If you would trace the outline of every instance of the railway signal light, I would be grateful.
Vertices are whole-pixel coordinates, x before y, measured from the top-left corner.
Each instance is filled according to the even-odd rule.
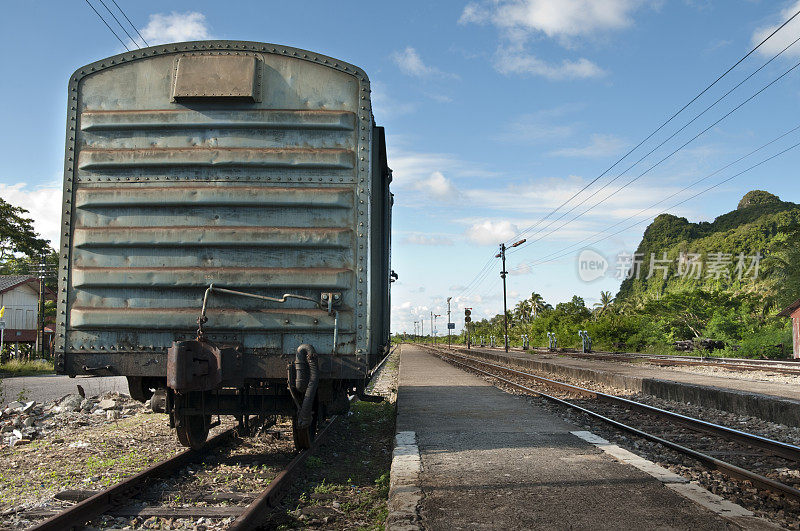
[[[465,323],[467,323],[471,322],[471,309],[466,309],[464,310],[465,314]]]

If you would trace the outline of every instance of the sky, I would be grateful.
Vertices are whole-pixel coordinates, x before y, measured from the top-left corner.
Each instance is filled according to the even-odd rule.
[[[424,320],[427,334],[432,313],[445,316],[449,296],[457,331],[463,327],[463,309],[469,307],[477,319],[503,312],[498,245],[527,237],[527,243],[508,252],[508,305],[536,291],[553,304],[581,295],[591,307],[603,290],[618,291],[621,257],[635,250],[648,223],[663,211],[695,221],[709,221],[733,209],[748,190],[764,189],[788,201],[800,202],[797,171],[800,147],[791,149],[748,171],[750,167],[800,143],[800,68],[789,71],[800,59],[800,43],[771,58],[800,36],[800,17],[795,19],[648,140],[649,135],[800,8],[800,1],[710,0],[514,0],[367,2],[345,1],[117,1],[150,44],[205,39],[249,40],[289,45],[339,58],[364,68],[372,82],[373,108],[377,123],[386,127],[394,200],[392,266],[399,276],[392,293],[392,331],[413,331],[415,321]],[[125,50],[84,0],[30,0],[5,4],[0,26],[2,81],[0,91],[5,128],[0,128],[0,198],[28,209],[40,234],[57,241],[68,77],[78,67]],[[606,262],[606,273],[591,279],[579,273],[579,255]],[[91,0],[129,46],[134,46],[96,0]],[[561,209],[557,208],[600,176],[598,180]],[[436,329],[443,334],[445,317],[436,318]]]

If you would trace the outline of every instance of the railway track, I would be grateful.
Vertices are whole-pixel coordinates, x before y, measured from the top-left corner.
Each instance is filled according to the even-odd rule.
[[[176,519],[204,517],[210,520],[234,519],[227,529],[252,529],[265,519],[278,503],[300,468],[326,436],[338,419],[334,416],[319,433],[312,447],[295,455],[287,451],[268,455],[239,452],[249,439],[238,439],[235,428],[225,431],[210,439],[203,448],[196,450],[188,449],[156,464],[100,492],[70,491],[60,493],[59,498],[78,502],[34,526],[32,530],[62,530],[76,528],[99,519],[104,515],[128,517]],[[243,477],[251,485],[269,483],[265,489],[243,491],[239,486]],[[220,482],[224,483],[225,490],[219,491]],[[233,488],[226,488],[231,482]]]
[[[703,356],[688,356],[629,353],[598,352],[584,353],[575,351],[566,350],[557,352],[559,354],[582,359],[625,362],[631,362],[642,360],[655,365],[667,366],[702,367],[712,367],[738,371],[761,371],[787,375],[800,376],[800,362],[792,360],[767,360],[732,358],[723,358]],[[531,351],[542,353],[551,353],[548,349],[535,348]],[[498,348],[480,347],[489,350],[503,350]],[[524,349],[514,348],[513,351],[526,352]]]
[[[211,438],[200,450],[187,449],[101,491],[66,491],[59,494],[58,499],[77,503],[56,514],[28,512],[31,518],[39,517],[45,519],[29,529],[60,531],[99,521],[104,516],[175,519],[204,517],[217,522],[234,519],[227,529],[236,530],[253,529],[266,519],[277,505],[306,461],[325,439],[340,418],[334,416],[320,430],[311,448],[296,454],[292,449],[289,436],[284,437],[285,443],[266,455],[247,439],[239,437],[235,428],[224,431]],[[238,483],[243,477],[249,485],[268,483],[267,488],[246,490]],[[394,349],[370,372],[370,379],[374,378],[394,351]],[[261,427],[264,432],[274,424],[269,422]],[[226,490],[219,491],[219,481],[224,483]],[[249,452],[243,449],[248,446],[252,447]],[[226,488],[232,482],[234,488]],[[288,423],[284,431],[290,430]]]
[[[580,387],[471,357],[437,349],[431,349],[443,359],[522,393],[540,396],[550,401],[580,412],[615,428],[665,447],[696,460],[711,469],[718,470],[730,478],[747,481],[761,489],[779,495],[795,509],[800,509],[800,447],[659,408],[624,398]]]

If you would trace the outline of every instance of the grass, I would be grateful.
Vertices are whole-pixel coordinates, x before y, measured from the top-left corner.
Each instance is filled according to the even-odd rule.
[[[54,373],[54,367],[51,361],[41,360],[25,361],[14,359],[0,365],[0,373],[3,373],[6,377],[25,376],[48,374]]]

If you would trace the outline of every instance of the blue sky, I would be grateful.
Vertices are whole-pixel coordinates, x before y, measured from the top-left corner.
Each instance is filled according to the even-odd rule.
[[[202,0],[168,2],[117,0],[151,43],[210,38],[253,40],[291,45],[337,57],[365,68],[372,81],[375,116],[386,129],[395,198],[393,266],[400,276],[393,293],[393,330],[411,330],[413,321],[444,311],[446,297],[452,296],[457,317],[469,305],[479,319],[503,308],[497,264],[481,283],[470,283],[503,242],[535,223],[602,172],[743,55],[769,30],[800,8],[800,2],[729,0],[494,0],[432,2],[206,2]],[[709,220],[734,208],[743,194],[758,187],[800,203],[797,169],[800,147],[676,208],[667,207],[799,141],[800,130],[655,208],[650,206],[800,124],[798,109],[800,67],[638,180],[572,223],[561,225],[680,146],[800,60],[799,42],[634,168],[543,233],[537,231],[616,176],[800,35],[800,22],[791,23],[664,130],[568,206],[530,232],[533,243],[509,255],[509,300],[537,291],[553,304],[579,294],[591,305],[605,288],[615,293],[620,281],[610,275],[589,283],[579,280],[575,259],[594,234],[644,209],[644,213],[616,227],[613,232],[665,210],[693,221]],[[39,230],[48,238],[57,235],[68,75],[79,66],[124,50],[83,0],[31,1],[5,4],[0,30],[5,52],[0,59],[5,76],[0,91],[5,126],[1,137],[0,197],[30,209]],[[617,253],[634,250],[647,223],[642,223],[589,247],[609,259],[612,274]],[[537,264],[543,257],[564,255],[557,260]]]

